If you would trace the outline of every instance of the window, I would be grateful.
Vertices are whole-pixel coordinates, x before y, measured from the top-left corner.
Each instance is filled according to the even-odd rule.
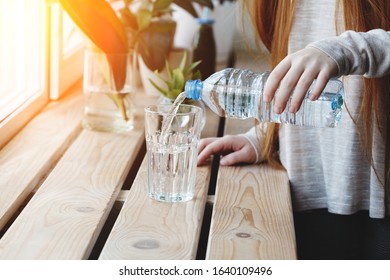
[[[46,34],[46,8],[44,0],[14,0],[12,1],[0,0],[0,102],[0,147],[9,140],[27,120],[41,108],[46,103],[48,98],[47,91],[47,69],[46,65],[47,61]]]
[[[82,76],[82,38],[71,21],[61,9],[59,4],[52,0],[48,6],[45,0],[0,0],[0,148],[12,138],[50,99],[57,99],[76,81]]]

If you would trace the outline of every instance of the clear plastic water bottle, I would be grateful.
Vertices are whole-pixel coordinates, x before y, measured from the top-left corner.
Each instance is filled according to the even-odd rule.
[[[249,70],[227,68],[212,75],[204,81],[196,80],[187,81],[185,88],[186,97],[192,99],[197,100],[201,99],[211,110],[222,117],[243,119],[248,118],[256,118],[261,122],[265,122],[286,123],[295,125],[321,127],[336,127],[340,121],[344,98],[342,82],[336,79],[331,79],[326,86],[324,90],[316,101],[311,101],[309,98],[314,82],[310,87],[300,108],[296,113],[288,113],[291,97],[285,109],[281,114],[276,114],[273,109],[273,101],[269,103],[265,103],[262,96],[265,83],[270,72],[256,73]]]

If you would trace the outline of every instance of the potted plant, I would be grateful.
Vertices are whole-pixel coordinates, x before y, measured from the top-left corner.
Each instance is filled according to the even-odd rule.
[[[186,49],[178,49],[173,47],[174,38],[177,24],[172,16],[173,10],[173,3],[185,10],[194,17],[198,16],[194,5],[195,3],[202,6],[213,8],[212,0],[111,0],[110,2],[116,11],[127,31],[129,40],[129,47],[135,49],[138,54],[138,64],[142,83],[146,93],[152,95],[160,94],[151,85],[149,81],[154,76],[154,71],[158,69],[164,77],[165,60],[169,59],[171,66],[176,67],[183,55],[183,53],[189,51]]]
[[[201,79],[201,75],[199,70],[194,71],[197,66],[202,62],[198,61],[190,63],[187,62],[187,53],[184,54],[182,58],[178,67],[172,68],[167,59],[165,63],[166,75],[162,75],[158,70],[154,70],[154,74],[161,83],[157,83],[156,80],[151,79],[149,80],[151,84],[157,91],[161,93],[163,97],[160,102],[162,104],[172,104],[176,99],[184,90],[185,84],[187,80],[194,79]],[[203,114],[201,128],[203,128],[205,124],[206,120],[204,112],[205,108],[204,104],[200,101],[196,101],[189,99],[185,99],[183,103],[197,106],[203,108]]]
[[[166,98],[173,102],[181,92],[183,92],[186,81],[190,79],[201,79],[199,70],[193,73],[193,71],[202,61],[197,61],[190,64],[187,63],[187,53],[184,53],[180,64],[176,69],[172,69],[167,59],[165,63],[167,73],[166,77],[161,75],[157,69],[154,73],[161,82],[162,80],[164,86],[157,84],[154,80],[150,79],[151,84]]]
[[[176,23],[172,16],[172,4],[175,4],[184,9],[193,16],[197,18],[197,13],[193,5],[195,3],[208,7],[213,8],[212,0],[110,0],[112,6],[114,6],[122,22],[126,28],[128,33],[130,47],[136,49],[149,69],[161,71],[165,65],[165,61],[173,46],[173,40],[176,28]]]

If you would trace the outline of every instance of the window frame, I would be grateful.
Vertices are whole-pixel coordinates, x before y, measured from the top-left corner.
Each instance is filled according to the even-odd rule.
[[[70,87],[82,77],[83,71],[83,65],[84,45],[82,41],[76,46],[72,48],[65,53],[65,49],[64,32],[64,17],[67,16],[59,3],[51,3],[50,5],[50,100],[56,100],[62,97]]]

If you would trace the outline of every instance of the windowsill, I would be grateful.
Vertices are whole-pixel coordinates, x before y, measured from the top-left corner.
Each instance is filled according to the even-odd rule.
[[[46,105],[48,101],[48,96],[41,94],[30,97],[24,104],[14,111],[9,115],[2,121],[0,123],[1,136],[0,139],[0,149],[6,145],[12,138],[16,136],[19,131],[36,115],[37,115],[40,110]]]

